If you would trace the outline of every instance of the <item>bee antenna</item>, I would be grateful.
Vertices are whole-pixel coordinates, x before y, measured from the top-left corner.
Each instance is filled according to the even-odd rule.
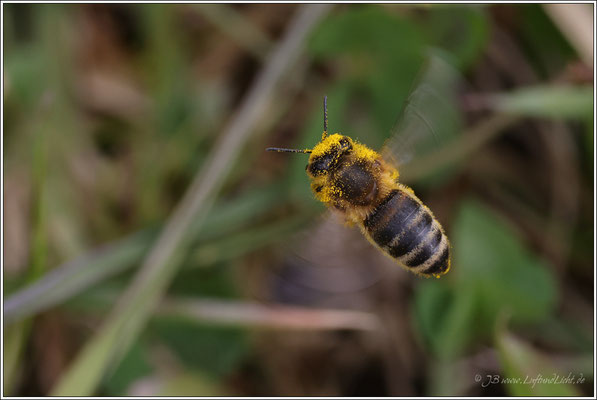
[[[327,135],[328,125],[327,106],[327,96],[324,96],[323,104],[324,116],[324,124],[323,122],[324,127],[324,131],[322,137],[322,141]]]
[[[313,151],[309,149],[301,150],[302,149],[298,149],[278,148],[274,147],[269,147],[271,148],[267,148],[266,151],[275,152],[283,152],[302,153],[310,153]]]

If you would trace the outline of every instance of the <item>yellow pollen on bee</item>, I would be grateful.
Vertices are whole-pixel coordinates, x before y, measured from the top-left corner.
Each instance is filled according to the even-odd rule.
[[[351,143],[353,147],[353,153],[357,159],[361,159],[374,160],[380,157],[378,153],[364,145],[359,143],[348,137],[335,132],[334,134],[328,136],[314,147],[312,150],[310,159],[321,156],[328,152],[332,147],[336,146],[340,147],[340,141],[344,138],[348,139]]]
[[[310,156],[310,160],[330,153],[330,149],[342,147],[340,141],[344,139],[349,141],[352,146],[352,156],[349,162],[354,163],[360,161],[370,164],[376,163],[381,166],[382,172],[380,176],[381,192],[385,194],[389,189],[397,181],[399,174],[396,168],[388,168],[379,153],[362,144],[348,137],[337,133],[327,136],[313,148]],[[342,197],[344,190],[328,177],[324,175],[325,176],[313,177],[311,187],[315,195],[318,200],[329,205],[333,204],[337,199]],[[341,152],[337,152],[337,157],[340,157]]]
[[[373,161],[380,157],[378,153],[371,149],[366,146],[356,142],[353,142],[353,151],[357,159],[366,159],[372,161]]]
[[[312,150],[310,158],[319,157],[326,153],[335,145],[340,147],[340,140],[344,137],[338,133],[336,133],[328,136],[316,145]]]
[[[312,188],[318,200],[325,203],[329,203],[333,202],[333,200],[337,198],[342,197],[342,189],[338,185],[332,184],[319,184],[314,182],[312,185]],[[322,188],[319,192],[315,191],[315,187],[319,187],[318,186]]]

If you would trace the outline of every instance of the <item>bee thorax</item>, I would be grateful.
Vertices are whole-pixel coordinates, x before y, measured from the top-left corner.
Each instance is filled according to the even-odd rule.
[[[365,166],[359,163],[346,166],[338,172],[336,183],[341,189],[341,198],[355,205],[367,205],[372,203],[376,198],[378,194],[378,187],[376,179],[372,173],[367,170]]]

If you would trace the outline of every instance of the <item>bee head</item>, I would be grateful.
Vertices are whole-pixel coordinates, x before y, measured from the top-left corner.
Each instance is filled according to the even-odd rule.
[[[312,177],[322,176],[328,173],[337,163],[341,156],[353,150],[354,142],[348,137],[337,133],[332,135],[328,135],[327,102],[327,95],[323,101],[324,116],[323,127],[324,129],[321,141],[312,149],[306,149],[268,148],[265,150],[280,152],[305,153],[310,153],[309,161],[306,167],[307,173]]]
[[[349,137],[338,134],[334,134],[326,137],[319,143],[313,149],[306,167],[308,174],[314,177],[327,174],[329,170],[334,168],[341,156],[352,151],[353,147],[352,141]]]

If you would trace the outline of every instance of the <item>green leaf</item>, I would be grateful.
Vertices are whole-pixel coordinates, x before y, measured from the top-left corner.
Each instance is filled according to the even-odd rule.
[[[440,5],[430,8],[427,20],[423,22],[427,28],[425,32],[429,37],[429,41],[439,47],[448,51],[455,59],[458,67],[465,68],[473,64],[484,48],[487,42],[488,36],[488,24],[486,15],[483,9],[479,6],[464,5],[456,6],[454,5],[444,6]]]
[[[493,321],[498,312],[507,312],[515,322],[530,322],[543,320],[554,308],[556,297],[556,286],[549,267],[524,247],[517,235],[506,222],[475,202],[468,201],[463,204],[452,236],[454,248],[454,274],[460,284],[476,288],[481,306],[488,322]]]
[[[559,371],[549,358],[514,336],[504,331],[499,331],[496,338],[496,346],[506,379],[505,388],[508,393],[513,396],[580,396],[581,394],[573,385],[585,376],[576,371]]]
[[[440,359],[451,359],[462,353],[467,347],[475,331],[473,324],[476,315],[475,294],[470,288],[464,288],[464,291],[457,295],[444,283],[440,281],[426,281],[417,288],[415,300],[415,306],[417,321],[431,351]]]
[[[496,110],[503,112],[538,117],[565,118],[574,118],[585,119],[588,115],[592,115],[594,109],[593,96],[593,90],[592,86],[582,86],[578,87],[570,86],[535,86],[516,90],[509,93],[497,95],[492,97],[493,105]]]
[[[249,350],[249,344],[245,330],[231,327],[220,327],[204,324],[178,317],[164,317],[150,321],[150,328],[152,333],[173,350],[182,362],[189,367],[203,371],[209,376],[216,378],[231,373],[247,355]]]
[[[151,373],[153,369],[147,359],[147,356],[149,348],[143,340],[134,343],[123,358],[121,362],[116,368],[105,382],[103,387],[107,395],[114,396],[119,396],[126,395],[126,391],[133,382]]]
[[[47,76],[44,72],[44,55],[37,46],[29,45],[31,46],[16,47],[8,58],[5,63],[5,75],[11,79],[8,82],[9,89],[7,95],[6,102],[16,101],[18,105],[26,109],[33,109],[47,86]]]
[[[195,397],[202,396],[226,396],[228,391],[213,380],[198,372],[184,372],[164,379],[157,393],[153,394],[156,396],[191,396]]]
[[[350,8],[327,19],[312,37],[309,48],[314,57],[325,60],[336,65],[339,72],[337,84],[327,91],[329,104],[330,127],[333,132],[339,131],[356,138],[375,148],[381,147],[391,127],[396,120],[413,85],[415,78],[420,70],[426,49],[422,34],[415,25],[404,19],[386,12],[383,8],[376,6],[359,6]],[[310,145],[321,134],[321,130],[310,131],[311,138]],[[317,126],[321,126],[322,118],[319,109],[316,118]]]
[[[400,33],[404,39],[412,39],[417,33],[409,22],[401,18],[386,12],[382,7],[368,5],[349,8],[328,18],[325,23],[321,25],[313,35],[310,41],[308,50],[315,56],[334,56],[358,50],[370,54],[375,53],[380,54],[389,48],[406,49],[413,45],[405,40],[401,41],[394,40]],[[382,37],[389,40],[380,40]]]
[[[467,368],[455,368],[453,360],[440,360],[429,367],[429,384],[426,388],[425,395],[432,397],[443,397],[448,396],[461,397],[467,394],[470,382],[470,374]]]
[[[537,73],[541,76],[547,78],[558,74],[572,61],[577,61],[577,56],[573,48],[563,35],[560,30],[546,14],[542,4],[521,4],[517,6],[519,17],[519,22],[516,30],[519,37],[520,42],[524,44],[524,50],[527,57]]]
[[[421,335],[433,354],[442,359],[452,359],[466,352],[475,341],[488,337],[494,331],[497,315],[508,314],[514,323],[526,324],[540,322],[550,315],[556,302],[556,289],[554,280],[548,267],[525,248],[511,228],[485,208],[473,201],[465,201],[462,206],[451,236],[453,253],[452,270],[444,279],[423,282],[417,287],[414,306]]]

